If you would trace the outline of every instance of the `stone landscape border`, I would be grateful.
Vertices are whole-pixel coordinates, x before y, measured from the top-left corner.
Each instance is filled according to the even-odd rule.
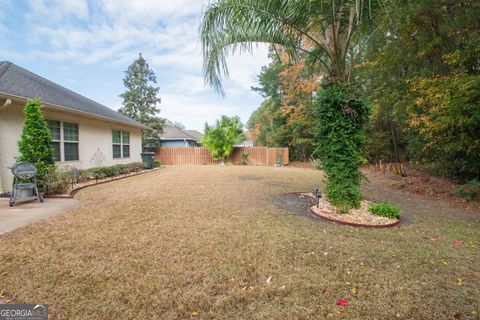
[[[342,225],[361,228],[380,229],[392,228],[400,226],[404,222],[400,216],[400,219],[394,223],[390,224],[380,225],[375,225],[357,224],[333,219],[325,217],[313,211],[311,207],[315,205],[316,201],[314,197],[307,195],[302,192],[291,192],[285,194],[293,194],[311,199],[311,206],[309,206],[308,211],[310,215],[316,218],[329,222],[337,224]]]
[[[94,183],[77,187],[71,190],[68,194],[48,195],[44,195],[44,198],[67,199],[72,199],[77,192],[86,188],[103,184],[131,177],[159,170],[161,168],[153,168],[155,169],[146,170],[139,172],[123,176],[119,176],[110,178],[106,178],[106,179],[99,182]],[[2,194],[1,193],[0,198],[9,198],[9,194]]]

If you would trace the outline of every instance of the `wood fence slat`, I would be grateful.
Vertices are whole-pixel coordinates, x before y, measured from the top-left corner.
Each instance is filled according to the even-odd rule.
[[[162,164],[167,165],[183,165],[190,164],[199,165],[216,163],[206,147],[161,147],[155,149],[155,159],[161,161]],[[284,165],[289,165],[289,157],[288,148],[249,147],[234,147],[230,160],[235,164],[241,164],[243,157],[242,158],[243,153],[249,153],[248,162],[249,165],[267,166],[273,166],[278,160],[282,160]]]

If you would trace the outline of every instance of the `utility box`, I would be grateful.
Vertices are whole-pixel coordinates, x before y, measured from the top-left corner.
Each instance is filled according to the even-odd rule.
[[[153,152],[144,152],[142,153],[141,154],[142,161],[144,165],[145,170],[146,169],[153,169],[154,167],[154,161],[155,153]]]

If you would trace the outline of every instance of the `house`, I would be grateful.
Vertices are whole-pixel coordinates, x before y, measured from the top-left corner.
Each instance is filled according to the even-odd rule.
[[[12,175],[8,167],[15,163],[15,159],[18,155],[18,149],[17,144],[22,132],[24,118],[23,110],[27,100],[31,98],[39,98],[44,106],[42,110],[51,130],[55,161],[59,167],[66,166],[75,167],[80,169],[141,161],[142,142],[141,144],[142,130],[149,128],[109,108],[37,75],[10,62],[4,61],[0,63],[0,193],[11,191]]]
[[[184,130],[170,126],[166,126],[163,131],[160,138],[162,147],[195,147],[201,145],[201,140],[203,135],[199,132],[195,130]]]
[[[234,147],[254,147],[254,136],[253,131],[249,130],[245,132],[244,131],[245,138],[242,142],[235,144]]]

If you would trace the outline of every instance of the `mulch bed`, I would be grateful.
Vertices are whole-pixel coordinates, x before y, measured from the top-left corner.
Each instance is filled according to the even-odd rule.
[[[347,213],[341,213],[324,197],[319,199],[318,207],[316,203],[310,207],[311,212],[321,217],[331,221],[338,222],[350,225],[367,226],[393,226],[398,224],[400,220],[374,215],[368,210],[368,206],[374,202],[363,200],[361,202],[360,208],[356,209],[352,209]],[[314,197],[314,194],[304,194],[305,196]]]

